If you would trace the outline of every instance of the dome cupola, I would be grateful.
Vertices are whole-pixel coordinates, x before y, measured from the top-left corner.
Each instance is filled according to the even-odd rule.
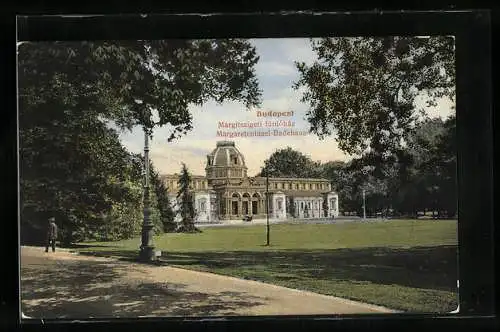
[[[209,183],[216,181],[221,183],[220,179],[240,179],[247,176],[247,169],[244,157],[236,147],[234,141],[220,141],[216,143],[216,147],[207,157],[206,173]]]

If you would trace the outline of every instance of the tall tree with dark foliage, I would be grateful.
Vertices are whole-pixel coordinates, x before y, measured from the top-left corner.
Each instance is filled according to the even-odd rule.
[[[21,234],[38,234],[47,214],[57,214],[56,218],[63,221],[62,229],[66,243],[88,238],[101,239],[97,231],[113,210],[120,211],[122,226],[112,228],[119,232],[124,229],[134,232],[138,231],[136,226],[130,227],[140,216],[141,206],[136,204],[142,181],[134,177],[124,178],[131,163],[119,142],[116,129],[125,130],[140,125],[149,135],[154,127],[167,125],[171,130],[166,140],[173,140],[192,129],[192,118],[188,105],[201,105],[210,99],[221,103],[227,100],[241,101],[248,107],[260,103],[260,94],[254,68],[258,60],[254,47],[244,40],[225,40],[98,41],[68,42],[22,42],[18,47],[19,108],[21,187]]]
[[[183,163],[180,177],[178,181],[179,189],[177,195],[177,199],[180,204],[180,212],[182,220],[178,231],[185,232],[200,232],[194,225],[195,218],[194,199],[193,192],[191,189],[191,176],[185,164]]]

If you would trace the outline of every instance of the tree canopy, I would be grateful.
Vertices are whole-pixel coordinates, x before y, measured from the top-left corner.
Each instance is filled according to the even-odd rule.
[[[309,157],[300,152],[295,150],[290,147],[285,147],[287,148],[277,150],[264,162],[264,166],[262,170],[257,176],[264,176],[267,174],[274,177],[285,177],[308,178],[316,178],[321,176],[320,163],[312,161]]]
[[[180,203],[181,224],[179,230],[185,232],[195,232],[199,231],[194,224],[195,218],[194,197],[193,193],[191,189],[191,175],[185,164],[183,162],[180,176],[178,182],[179,190],[177,194],[177,199]]]
[[[340,148],[351,155],[359,155],[368,150],[389,154],[399,149],[408,132],[419,121],[420,113],[415,104],[417,96],[425,96],[429,106],[435,104],[438,98],[445,96],[453,100],[455,95],[454,38],[446,36],[432,36],[430,37],[346,37],[322,38],[311,42],[318,59],[311,65],[301,62],[296,63],[300,77],[294,85],[295,90],[303,90],[302,100],[310,106],[306,115],[311,131],[322,138],[335,132]]]
[[[114,121],[122,128],[131,128],[137,124],[149,131],[155,126],[171,125],[172,129],[170,140],[191,130],[191,115],[188,108],[190,104],[200,105],[210,99],[221,103],[227,100],[243,101],[248,107],[260,104],[260,93],[254,67],[258,60],[255,48],[245,40],[232,39],[227,40],[173,40],[139,41],[45,42],[36,43],[23,42],[18,49],[20,109],[24,111],[56,100],[61,101],[65,108],[74,108],[99,115]],[[158,123],[153,123],[152,110],[158,110]]]
[[[454,216],[457,212],[456,160],[455,137],[455,118],[451,117],[447,120],[435,119],[423,121],[408,134],[409,143],[400,154],[401,158],[393,158],[390,162],[372,154],[366,154],[362,157],[353,159],[342,168],[333,184],[339,194],[342,211],[361,212],[361,193],[365,189],[367,210],[369,214],[377,212],[392,210],[396,213],[409,216],[415,215],[417,211],[443,211],[449,216]]]
[[[228,100],[242,101],[247,107],[260,104],[260,94],[254,68],[258,58],[254,47],[244,40],[225,40],[100,41],[64,42],[21,42],[18,49],[19,118],[22,234],[42,234],[47,215],[55,215],[63,233],[65,243],[86,239],[114,239],[133,236],[139,232],[142,218],[142,160],[124,149],[119,141],[117,130],[111,128],[110,123],[120,131],[141,125],[150,135],[154,126],[166,126],[171,130],[167,139],[175,139],[191,129],[192,120],[188,105],[200,105],[211,99],[221,103]],[[161,223],[169,218],[168,205],[158,181],[154,182],[156,188],[152,193],[152,218],[156,229],[161,229]],[[152,116],[155,111],[157,119]]]
[[[45,112],[46,117],[31,117],[22,119],[32,122],[32,126],[21,122],[20,138],[21,196],[21,210],[23,233],[35,232],[46,224],[46,218],[49,214],[55,216],[60,228],[63,242],[69,242],[92,238],[103,239],[98,234],[104,225],[105,218],[115,208],[117,202],[122,202],[129,208],[134,207],[140,210],[142,193],[141,188],[141,164],[121,146],[117,133],[95,118],[88,117],[86,113],[60,112],[51,108]]]
[[[454,116],[444,121],[438,118],[421,121],[408,133],[407,144],[399,149],[396,156],[384,157],[373,151],[347,161],[313,162],[302,153],[289,147],[275,152],[265,162],[263,175],[268,167],[271,176],[288,177],[312,177],[328,179],[339,196],[339,205],[341,212],[354,212],[362,215],[362,192],[366,193],[366,211],[368,215],[391,212],[397,215],[414,216],[420,211],[433,211],[444,212],[447,217],[454,217],[457,212],[456,146],[455,135],[456,120]],[[293,215],[293,194],[289,199],[288,210]]]

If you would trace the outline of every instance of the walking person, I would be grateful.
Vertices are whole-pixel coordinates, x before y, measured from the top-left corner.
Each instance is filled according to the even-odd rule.
[[[57,236],[57,226],[55,223],[55,219],[54,217],[50,217],[48,221],[47,238],[46,247],[45,252],[48,252],[50,245],[52,248],[52,252],[55,252],[55,244]]]

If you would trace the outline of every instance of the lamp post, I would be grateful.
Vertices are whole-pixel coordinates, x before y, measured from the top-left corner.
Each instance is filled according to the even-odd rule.
[[[267,231],[266,236],[267,234],[266,241],[266,246],[269,246],[270,244],[270,234],[269,215],[269,171],[266,167],[266,228]]]
[[[145,136],[144,153],[145,172],[144,193],[144,207],[143,214],[142,237],[142,242],[140,247],[139,260],[145,262],[149,262],[154,259],[153,230],[154,225],[153,224],[150,217],[150,206],[149,183],[149,140],[148,133],[146,129],[144,129]]]
[[[366,206],[365,195],[365,191],[364,187],[362,191],[363,203],[363,220],[366,220]]]

